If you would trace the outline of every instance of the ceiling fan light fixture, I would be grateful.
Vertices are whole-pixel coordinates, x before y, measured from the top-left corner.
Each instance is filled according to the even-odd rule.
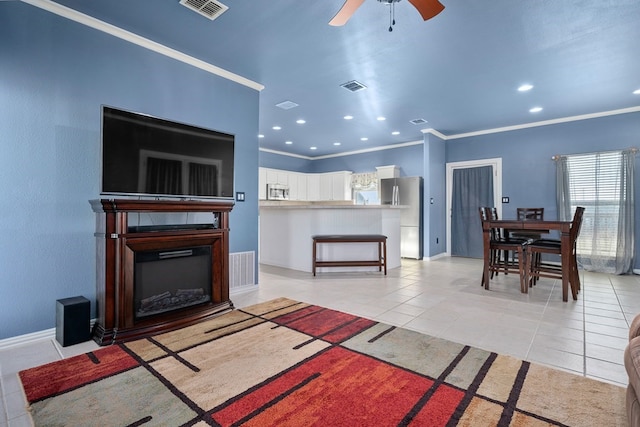
[[[395,3],[399,2],[401,0],[378,0],[378,2],[391,6],[389,11],[390,17],[390,24],[388,29],[389,33],[393,31],[393,27],[395,24]]]
[[[424,21],[425,21],[434,17],[444,10],[444,5],[441,4],[439,0],[408,0],[412,5],[420,14]],[[364,3],[364,0],[345,0],[344,4],[338,12],[328,24],[332,26],[344,26],[358,8]],[[394,4],[401,0],[377,0],[381,3],[392,6],[390,9],[390,18],[391,24],[388,31],[392,31],[392,26],[395,25],[394,12]]]

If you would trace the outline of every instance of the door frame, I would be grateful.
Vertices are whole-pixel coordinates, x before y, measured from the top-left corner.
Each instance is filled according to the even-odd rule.
[[[446,220],[446,254],[451,257],[451,236],[452,194],[453,172],[456,169],[463,169],[487,166],[491,166],[493,171],[493,180],[494,200],[498,213],[498,217],[502,219],[502,203],[500,202],[502,198],[502,158],[490,158],[477,160],[446,163],[446,207],[447,211]]]

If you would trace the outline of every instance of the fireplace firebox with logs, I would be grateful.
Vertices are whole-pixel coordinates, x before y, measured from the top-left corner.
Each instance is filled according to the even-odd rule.
[[[123,200],[102,199],[89,201],[97,217],[97,289],[97,320],[93,330],[93,338],[100,346],[133,339],[186,326],[223,313],[233,308],[229,295],[229,213],[233,207],[233,201],[199,201]],[[138,226],[129,224],[129,215],[144,213],[185,213],[204,212],[211,213],[210,222],[197,224],[177,224]]]

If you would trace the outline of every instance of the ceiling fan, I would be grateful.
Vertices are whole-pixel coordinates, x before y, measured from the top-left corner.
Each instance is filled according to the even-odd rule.
[[[419,12],[425,21],[434,17],[440,13],[445,7],[437,0],[408,0]],[[365,0],[346,0],[342,7],[332,19],[329,23],[329,25],[336,26],[343,26],[351,17],[364,1]],[[379,2],[387,4],[393,8],[395,3],[399,2],[401,0],[378,0]],[[392,31],[391,25],[389,31]]]

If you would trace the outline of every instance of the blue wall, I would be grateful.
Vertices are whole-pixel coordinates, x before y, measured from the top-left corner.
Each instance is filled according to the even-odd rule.
[[[424,221],[424,253],[425,257],[431,257],[446,252],[446,166],[445,162],[446,154],[446,146],[445,141],[434,135],[425,134],[425,157],[424,166],[425,186],[424,209],[425,214]]]
[[[431,257],[446,252],[446,163],[494,158],[502,158],[503,177],[502,181],[503,195],[510,197],[510,203],[503,205],[503,217],[515,217],[516,206],[533,206],[545,208],[545,217],[552,219],[558,218],[555,200],[555,163],[551,160],[552,156],[622,149],[640,146],[640,113],[635,112],[510,131],[443,141],[435,135],[425,134],[424,145],[411,146],[318,160],[313,160],[305,172],[323,172],[345,170],[357,172],[374,171],[376,166],[395,164],[400,167],[403,176],[419,175],[424,177],[425,257]],[[287,169],[287,156],[280,156],[278,169]],[[636,230],[640,221],[640,209],[636,209]],[[636,187],[640,188],[640,169],[636,174]],[[636,248],[640,247],[640,234],[636,231]],[[640,268],[640,260],[636,257],[635,268]],[[261,153],[260,166],[273,167],[263,163]],[[640,156],[636,156],[636,165],[640,160]]]
[[[258,92],[201,70],[21,2],[0,2],[0,168],[0,269],[2,276],[0,287],[0,339],[48,329],[55,326],[55,303],[57,299],[82,295],[95,302],[95,218],[88,201],[100,197],[100,107],[105,104],[234,134],[236,138],[235,187],[246,194],[246,202],[236,204],[231,215],[230,252],[257,251],[258,181]]]
[[[503,179],[503,196],[510,197],[510,204],[503,204],[503,217],[515,217],[516,206],[533,206],[545,208],[545,219],[557,219],[557,211],[555,198],[556,180],[556,166],[551,156],[623,149],[637,146],[640,142],[640,112],[623,114],[538,127],[447,141],[446,162],[453,162],[502,157]],[[640,182],[640,170],[636,175],[636,187]],[[640,214],[636,209],[636,215]]]
[[[342,156],[316,160],[313,161],[308,172],[318,173],[345,170],[351,171],[356,173],[367,172],[375,172],[377,166],[396,165],[400,167],[400,172],[401,176],[423,176],[424,171],[423,162],[423,143],[409,146]]]
[[[424,144],[313,161],[257,151],[259,92],[20,2],[0,2],[0,215],[0,272],[0,339],[52,328],[55,324],[55,300],[80,294],[95,301],[95,219],[87,201],[99,197],[100,169],[100,105],[105,104],[231,133],[236,136],[235,190],[246,192],[246,202],[237,203],[231,215],[231,252],[257,251],[258,227],[258,166],[309,172],[348,170],[363,172],[375,170],[375,166],[399,165],[403,176],[425,176],[425,204],[433,196],[434,204],[425,206],[425,254],[430,257],[445,251],[445,163],[499,157],[503,159],[503,195],[511,197],[511,204],[504,206],[503,216],[511,216],[518,205],[542,206],[555,217],[555,166],[550,156],[637,147],[640,134],[640,112],[446,141],[426,134]]]
[[[259,166],[268,168],[301,172],[309,172],[312,162],[311,160],[298,157],[281,155],[270,152],[260,151],[259,156]]]

